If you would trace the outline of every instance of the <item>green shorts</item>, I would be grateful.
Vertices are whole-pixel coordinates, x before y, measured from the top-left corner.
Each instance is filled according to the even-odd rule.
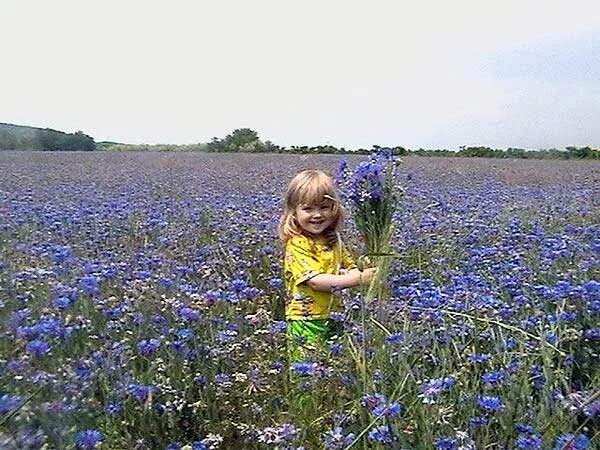
[[[288,354],[291,363],[310,359],[310,356],[320,349],[327,351],[327,344],[337,336],[341,336],[343,328],[341,323],[330,319],[323,319],[319,320],[292,320],[287,322]]]

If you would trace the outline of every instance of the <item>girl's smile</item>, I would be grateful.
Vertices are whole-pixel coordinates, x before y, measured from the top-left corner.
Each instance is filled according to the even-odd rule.
[[[314,236],[320,235],[329,227],[333,224],[334,219],[331,206],[327,204],[322,204],[318,205],[312,204],[314,205],[300,205],[296,210],[296,217],[298,224],[302,230]]]

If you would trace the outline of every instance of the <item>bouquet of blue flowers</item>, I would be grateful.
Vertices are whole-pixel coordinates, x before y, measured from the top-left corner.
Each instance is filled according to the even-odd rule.
[[[403,195],[403,191],[396,182],[396,172],[400,160],[394,156],[390,148],[383,148],[371,154],[368,160],[360,162],[354,170],[349,169],[347,161],[342,160],[338,163],[336,179],[342,199],[350,210],[359,232],[365,240],[367,255],[381,270],[386,268],[381,264],[390,254],[393,229],[393,216]],[[359,257],[358,265],[360,269],[363,262]]]

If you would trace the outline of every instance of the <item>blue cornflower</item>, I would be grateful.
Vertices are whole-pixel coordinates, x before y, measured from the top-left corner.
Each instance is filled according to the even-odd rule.
[[[22,397],[18,396],[14,396],[5,394],[0,397],[0,414],[4,414],[15,410],[21,407],[24,401]]]
[[[176,333],[175,333],[178,338],[182,340],[186,340],[192,338],[193,338],[194,335],[192,330],[185,328],[187,329],[181,329],[176,331]]]
[[[269,285],[272,287],[277,288],[283,285],[283,280],[280,278],[274,278],[270,280]]]
[[[400,333],[393,333],[395,334],[391,334],[385,338],[388,343],[394,344],[401,343],[404,339],[405,338],[404,334]]]
[[[436,450],[454,450],[458,449],[458,442],[456,439],[448,438],[441,438],[434,442],[434,447],[435,445]]]
[[[79,432],[76,437],[76,444],[78,448],[87,449],[94,449],[103,439],[104,441],[104,436],[100,432],[96,430],[89,429],[84,431]]]
[[[70,258],[72,254],[72,249],[68,246],[55,246],[52,250],[53,252],[51,256],[52,261],[58,263],[60,263]]]
[[[38,339],[28,343],[26,349],[27,353],[33,356],[38,357],[46,355],[51,349],[50,345],[46,342]]]
[[[427,383],[423,383],[420,387],[421,394],[418,395],[423,398],[422,402],[428,404],[436,403],[435,402],[436,397],[442,393],[450,389],[454,385],[456,381],[453,377],[445,377],[431,380]]]
[[[243,291],[248,285],[248,284],[245,280],[241,279],[235,279],[231,281],[230,280],[229,286],[234,292],[239,293]]]
[[[373,441],[384,444],[391,444],[393,441],[393,436],[391,431],[387,425],[382,425],[374,428],[369,432],[368,437],[371,441]]]
[[[490,360],[492,356],[488,353],[489,354],[474,354],[469,356],[469,361],[473,363],[478,364],[484,363]]]
[[[294,362],[292,365],[292,370],[298,374],[302,376],[311,376],[315,374],[318,367],[318,363],[312,362],[304,361],[306,362]]]
[[[470,418],[469,423],[471,426],[483,426],[488,425],[489,421],[488,417],[484,416],[479,417]]]
[[[115,401],[108,403],[105,407],[105,411],[108,416],[116,416],[120,415],[123,411],[123,402],[119,401]]]
[[[487,412],[493,413],[499,411],[503,406],[502,400],[498,397],[492,396],[478,396],[478,405]]]
[[[590,340],[595,341],[600,341],[600,328],[591,328],[584,331],[584,337]]]
[[[484,374],[481,378],[481,380],[485,383],[493,385],[497,385],[501,384],[505,377],[503,372],[501,371],[497,371],[495,372],[491,372]]]
[[[132,316],[132,322],[135,326],[139,326],[140,325],[144,322],[145,318],[144,319],[144,314],[140,312],[135,312]]]
[[[129,394],[133,395],[135,397],[140,401],[146,401],[150,395],[157,391],[156,387],[151,385],[135,384],[129,384],[127,388]]]
[[[149,339],[145,339],[140,341],[137,346],[138,350],[142,355],[146,356],[150,356],[154,354],[160,347],[161,343],[158,339],[153,338]]]
[[[194,441],[192,444],[192,450],[208,450],[208,447],[201,441]]]
[[[71,305],[71,299],[68,297],[59,297],[53,300],[53,305],[60,309],[64,309]]]
[[[586,450],[590,448],[591,443],[590,439],[586,436],[581,434],[577,435],[570,433],[565,433],[557,438],[554,448],[554,450]]]
[[[224,384],[230,382],[230,376],[226,374],[221,374],[223,373],[215,375],[215,381],[219,384]]]
[[[75,370],[78,377],[83,380],[87,380],[86,381],[90,379],[92,373],[92,369],[83,362],[79,364]]]
[[[519,436],[516,443],[518,449],[529,450],[544,450],[543,443],[543,438],[540,436],[532,434],[527,436]]]
[[[84,276],[79,281],[83,288],[86,293],[92,295],[97,294],[99,291],[100,278],[93,276]]]
[[[118,307],[108,308],[101,312],[104,316],[110,319],[115,319],[119,318],[123,315],[125,310],[122,306],[116,306]]]
[[[377,407],[373,410],[373,414],[376,416],[394,417],[399,416],[403,408],[401,404],[397,402],[394,402],[387,405],[382,405]]]
[[[334,356],[338,356],[342,354],[344,349],[343,345],[340,343],[332,343],[330,346],[330,351],[333,357]]]
[[[600,400],[596,400],[590,404],[586,405],[583,410],[584,414],[588,417],[593,417],[600,416]]]
[[[254,299],[259,297],[261,293],[260,289],[256,288],[257,287],[247,286],[242,292],[242,293],[246,299]]]
[[[169,443],[165,449],[166,450],[181,450],[181,444],[177,443],[171,443],[170,445]]]
[[[287,329],[287,323],[284,321],[274,321],[270,326],[269,331],[274,334],[279,334],[285,332]]]
[[[518,423],[515,427],[518,432],[522,433],[526,433],[533,434],[535,431],[534,427],[528,424]]]
[[[187,321],[189,321],[196,320],[200,318],[200,312],[191,308],[187,307],[184,307],[179,310],[179,316],[183,319]]]
[[[362,397],[361,402],[362,405],[368,407],[372,412],[376,408],[382,406],[386,404],[386,399],[384,395],[379,393],[373,394],[368,394]]]
[[[376,393],[374,394],[369,394],[362,397],[361,403],[369,408],[374,416],[378,416],[393,417],[397,416],[402,412],[403,407],[400,403],[396,402],[388,404],[386,399],[383,394]]]
[[[535,388],[540,389],[545,385],[546,381],[545,375],[544,375],[542,367],[537,365],[533,365],[530,370],[530,374],[532,383]]]
[[[327,432],[323,435],[323,439],[325,443],[328,450],[340,450],[344,449],[350,445],[354,440],[356,436],[353,432],[346,435],[345,436],[342,427],[335,427],[334,429]]]

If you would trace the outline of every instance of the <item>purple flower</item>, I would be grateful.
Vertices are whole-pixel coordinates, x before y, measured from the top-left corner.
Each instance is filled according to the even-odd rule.
[[[518,432],[522,433],[526,433],[533,434],[535,431],[533,426],[527,424],[519,423],[515,425],[515,427]]]
[[[484,363],[490,360],[492,355],[488,354],[474,354],[470,356],[469,357],[469,361],[475,364],[479,364]]]
[[[446,377],[444,378],[434,379],[426,383],[423,383],[420,387],[421,394],[418,395],[423,398],[422,402],[432,404],[430,403],[435,403],[435,399],[442,393],[450,389],[454,385],[456,381],[453,377]]]
[[[138,350],[142,355],[146,356],[150,356],[154,354],[160,347],[161,343],[158,339],[153,338],[149,339],[146,339],[139,342],[137,346]]]
[[[169,443],[165,449],[166,450],[181,450],[181,444],[179,443],[171,443],[170,445]]]
[[[488,413],[493,413],[499,411],[503,407],[503,403],[499,397],[491,396],[479,396],[478,401],[478,405]]]
[[[437,450],[454,450],[458,449],[458,442],[456,439],[446,438],[442,438],[435,441],[434,445],[436,449]]]
[[[591,443],[590,439],[586,436],[581,434],[576,435],[569,433],[565,433],[557,438],[554,448],[554,450],[586,450],[590,448]]]
[[[36,357],[40,357],[45,355],[50,352],[50,347],[48,343],[42,340],[34,340],[27,344],[26,350],[28,354]]]
[[[518,449],[529,450],[544,450],[543,443],[543,438],[540,436],[532,434],[527,436],[519,436],[516,443]]]
[[[135,397],[140,401],[146,401],[153,393],[157,391],[156,387],[151,385],[135,384],[129,384],[127,388],[127,392]]]
[[[600,328],[589,328],[591,329],[586,329],[584,332],[584,337],[590,340],[595,341],[600,341]]]
[[[327,432],[323,435],[323,441],[325,442],[327,450],[341,450],[347,448],[354,440],[356,436],[354,433],[349,433],[345,436],[342,427],[335,427],[334,429]]]
[[[200,318],[200,312],[191,308],[187,307],[184,307],[179,310],[179,316],[183,319],[187,321],[189,321],[196,320]]]
[[[64,309],[68,307],[71,303],[71,299],[68,297],[59,297],[53,300],[53,305],[60,309]]]
[[[123,403],[120,401],[115,401],[108,403],[105,408],[105,411],[108,416],[116,416],[120,415],[123,411]]]
[[[318,364],[314,362],[304,361],[306,362],[294,362],[291,367],[293,371],[302,376],[311,376],[315,374],[318,368]]]
[[[0,414],[4,414],[16,410],[21,407],[24,401],[22,397],[18,396],[14,396],[5,394],[0,397]]]
[[[383,426],[376,427],[371,430],[368,435],[368,438],[372,441],[384,444],[391,444],[394,439],[391,431],[387,425],[381,425]]]
[[[484,416],[479,417],[470,418],[469,423],[471,426],[483,426],[488,425],[489,421],[488,417]]]
[[[492,385],[497,385],[501,384],[504,379],[504,375],[502,371],[498,371],[494,372],[490,372],[485,374],[481,377],[481,380],[485,383]]]
[[[215,381],[219,384],[224,384],[230,382],[230,376],[226,374],[221,374],[223,373],[215,375]]]
[[[76,444],[78,448],[87,449],[93,449],[105,438],[100,432],[96,430],[89,429],[84,431],[79,432],[76,437]]]
[[[92,295],[99,293],[99,289],[100,279],[94,276],[86,276],[79,280],[80,284],[83,288],[86,293]]]

